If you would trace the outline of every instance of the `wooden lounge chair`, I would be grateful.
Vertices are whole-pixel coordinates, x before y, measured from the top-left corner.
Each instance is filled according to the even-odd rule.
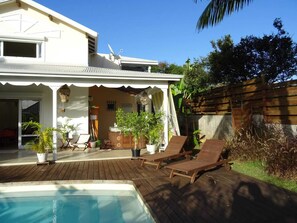
[[[90,134],[80,134],[77,141],[73,144],[72,145],[72,151],[76,148],[85,148],[82,150],[84,150],[88,147],[88,143],[90,138]]]
[[[192,153],[192,151],[185,151],[183,147],[186,141],[187,137],[188,136],[173,136],[170,140],[164,152],[162,152],[154,154],[141,157],[142,161],[141,166],[143,166],[146,164],[152,165],[156,165],[156,169],[159,169],[161,163],[165,160],[178,158]]]
[[[181,176],[185,177],[190,178],[190,182],[193,183],[198,173],[210,169],[217,167],[221,165],[225,165],[227,167],[226,168],[230,169],[229,160],[225,159],[222,159],[221,155],[225,144],[224,140],[208,139],[203,144],[201,149],[196,158],[196,159],[185,161],[166,166],[166,168],[171,169],[170,178],[171,178],[175,175]]]

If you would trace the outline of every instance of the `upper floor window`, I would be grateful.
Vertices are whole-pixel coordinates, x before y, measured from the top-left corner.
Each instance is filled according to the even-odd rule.
[[[1,49],[0,56],[22,57],[35,58],[40,58],[41,56],[41,44],[39,43],[22,42],[6,41],[1,41],[0,39]]]
[[[22,35],[1,35],[0,33],[0,57],[29,58],[27,59],[42,58],[43,56],[43,48],[42,48],[44,41],[45,43],[45,38],[39,37],[33,37]]]

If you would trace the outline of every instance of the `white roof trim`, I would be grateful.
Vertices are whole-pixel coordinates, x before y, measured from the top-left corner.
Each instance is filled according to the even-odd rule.
[[[138,58],[128,57],[121,56],[121,64],[133,64],[148,65],[158,65],[158,61],[154,60],[150,60]]]

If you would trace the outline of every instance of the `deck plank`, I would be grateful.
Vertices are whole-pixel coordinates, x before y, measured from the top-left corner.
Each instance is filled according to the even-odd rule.
[[[103,163],[105,163],[101,160],[99,161],[98,162],[99,168],[98,166],[99,170],[99,179],[104,180],[106,179],[105,170],[104,172],[104,167]]]
[[[88,163],[87,161],[88,166],[88,170],[86,170],[87,172],[87,178],[91,180],[95,179],[94,178],[94,162],[93,161],[89,161]]]
[[[99,162],[95,162],[94,160],[93,165],[93,175],[94,179],[100,179],[99,168]]]
[[[164,168],[156,170],[150,166],[141,167],[139,160],[122,159],[120,160],[108,160],[58,163],[51,165],[38,166],[34,165],[6,166],[0,166],[0,182],[46,181],[65,180],[129,180],[133,182],[149,207],[153,214],[158,220],[158,222],[224,222],[284,222],[286,223],[297,222],[297,194],[278,188],[274,186],[243,175],[233,171],[227,171],[223,168],[209,171],[201,175],[193,184],[189,184],[189,179],[179,177],[169,178],[169,170]]]

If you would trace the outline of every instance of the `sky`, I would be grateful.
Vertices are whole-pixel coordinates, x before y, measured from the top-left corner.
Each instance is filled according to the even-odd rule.
[[[187,59],[195,60],[193,59],[207,56],[212,50],[210,42],[213,40],[217,40],[229,34],[236,45],[241,38],[250,35],[261,37],[266,34],[268,35],[277,32],[273,25],[274,18],[281,18],[283,23],[283,27],[290,35],[295,43],[297,40],[297,0],[255,0],[249,5],[227,17],[218,25],[199,31],[195,28],[199,17],[209,1],[207,0],[198,0],[197,4],[192,0],[153,0],[147,1],[125,0],[54,0],[34,0],[37,2],[93,30],[98,33],[98,53],[109,53],[108,43],[111,46],[114,52],[124,56],[155,60],[179,65],[183,65]]]

